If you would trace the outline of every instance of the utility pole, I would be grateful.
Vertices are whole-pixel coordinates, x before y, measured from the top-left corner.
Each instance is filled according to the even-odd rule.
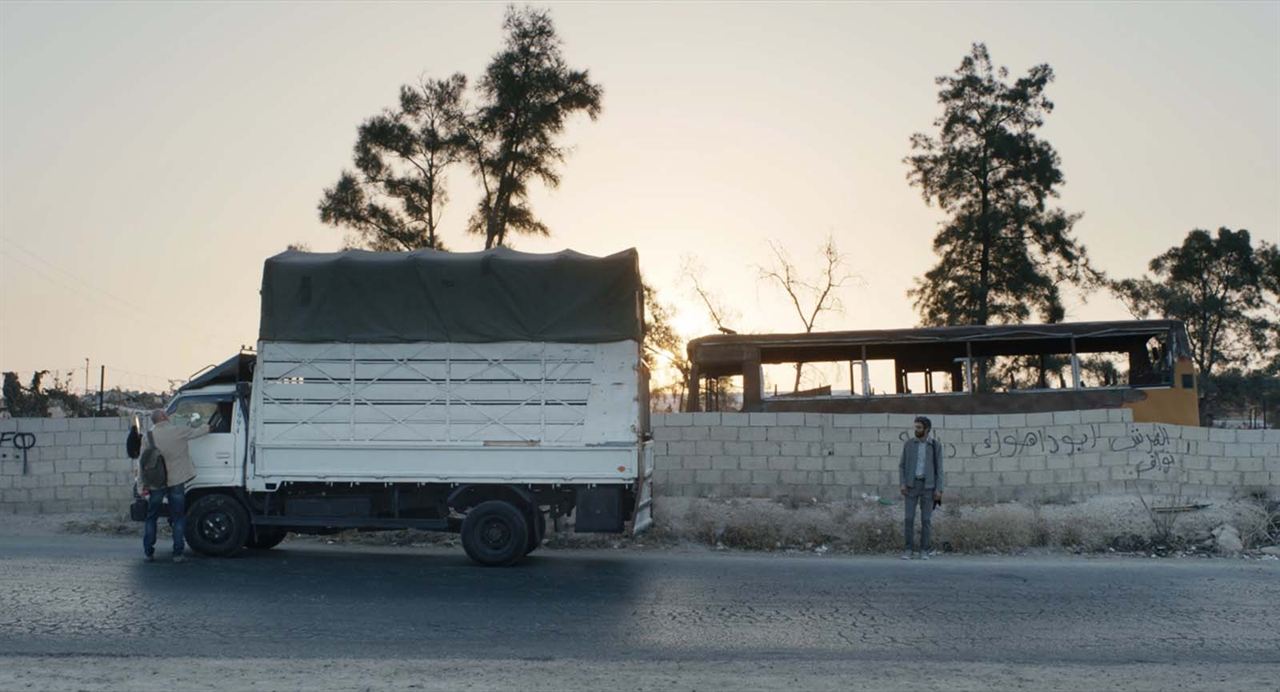
[[[85,360],[86,364],[85,369],[85,376],[84,393],[86,396],[90,394],[89,383],[89,378],[90,360],[86,356]]]
[[[99,390],[98,413],[100,415],[102,414],[104,406],[104,394],[105,372],[105,365],[100,365],[100,386]]]

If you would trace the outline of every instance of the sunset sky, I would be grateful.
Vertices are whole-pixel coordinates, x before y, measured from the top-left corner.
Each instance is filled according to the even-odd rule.
[[[554,232],[547,239],[515,238],[514,247],[528,251],[577,250],[598,255],[636,246],[647,278],[680,310],[677,323],[691,337],[710,331],[710,323],[679,275],[683,257],[694,257],[705,269],[705,283],[738,309],[737,331],[796,331],[801,325],[780,294],[757,278],[771,239],[783,243],[800,263],[813,259],[825,235],[832,234],[861,280],[842,294],[847,310],[819,324],[826,329],[891,328],[918,323],[905,291],[935,260],[929,246],[940,217],[905,180],[908,138],[938,117],[934,77],[954,71],[973,41],[986,41],[994,61],[1017,75],[1044,61],[1058,74],[1048,93],[1057,106],[1042,134],[1058,149],[1066,176],[1060,206],[1085,215],[1075,230],[1100,268],[1115,276],[1131,276],[1193,228],[1248,228],[1256,237],[1280,242],[1280,5],[1274,3],[778,4],[549,4],[571,66],[588,69],[605,90],[601,118],[574,120],[562,140],[573,148],[557,190],[535,189],[533,208]],[[478,75],[501,42],[502,4],[332,3],[138,3],[4,3],[0,9],[0,370],[69,372],[90,360],[95,389],[99,363],[108,365],[108,386],[158,389],[256,340],[262,261],[296,241],[320,251],[338,249],[345,232],[320,223],[315,203],[349,163],[358,123],[395,102],[398,86],[422,76]],[[443,236],[452,249],[479,249],[483,240],[461,232],[477,196],[468,172],[459,167],[452,175]],[[1084,303],[1072,296],[1067,319],[1124,319],[1124,309],[1103,295]]]

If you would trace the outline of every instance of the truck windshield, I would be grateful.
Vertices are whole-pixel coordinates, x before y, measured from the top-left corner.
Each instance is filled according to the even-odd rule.
[[[204,396],[189,396],[177,399],[168,406],[167,413],[175,425],[201,425],[212,422],[212,433],[226,433],[231,431],[232,400],[228,397]]]

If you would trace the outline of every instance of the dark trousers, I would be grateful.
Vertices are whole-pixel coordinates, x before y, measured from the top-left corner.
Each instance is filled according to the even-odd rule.
[[[185,492],[184,483],[162,489],[150,491],[148,499],[148,512],[145,520],[143,541],[145,554],[149,556],[154,553],[157,531],[158,518],[163,504],[167,497],[169,505],[169,520],[173,535],[173,555],[182,555],[184,551],[184,537],[186,525],[185,506]]]
[[[921,521],[921,546],[923,551],[929,551],[931,547],[931,523],[934,500],[933,496],[934,490],[924,488],[925,479],[915,479],[907,491],[904,526],[905,540],[905,547],[907,551],[914,551],[914,527],[917,503],[920,507]]]

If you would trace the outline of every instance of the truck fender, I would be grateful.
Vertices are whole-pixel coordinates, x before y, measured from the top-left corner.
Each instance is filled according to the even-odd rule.
[[[518,485],[496,484],[462,484],[452,490],[447,497],[446,503],[449,508],[464,509],[483,501],[491,499],[518,499],[524,503],[523,509],[531,509],[536,507],[536,501],[529,489]]]

